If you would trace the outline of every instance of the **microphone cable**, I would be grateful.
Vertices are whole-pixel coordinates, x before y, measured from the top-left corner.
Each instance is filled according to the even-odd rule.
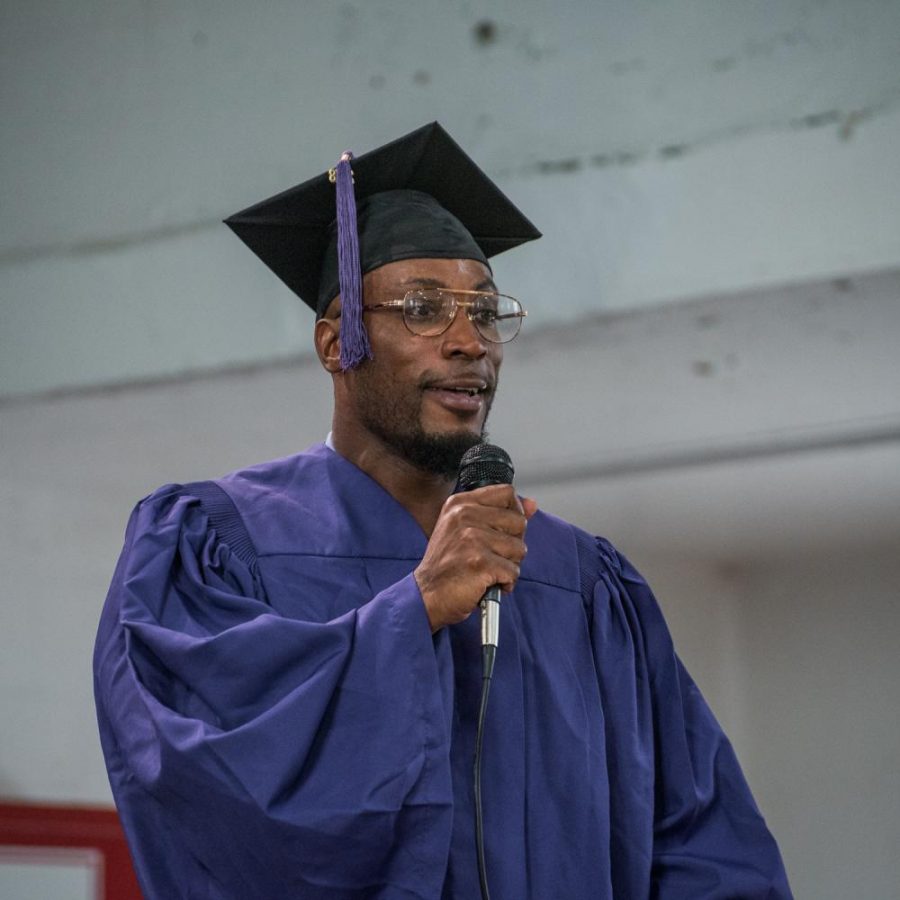
[[[481,696],[478,714],[473,772],[477,856],[479,879],[482,900],[490,900],[485,861],[481,784],[481,767],[484,726],[497,647],[491,644],[483,646],[482,653],[483,671]]]
[[[482,755],[485,720],[497,648],[499,629],[500,588],[496,585],[488,589],[480,602],[482,642],[482,688],[478,714],[473,772],[476,849],[480,888],[482,900],[490,900],[485,853],[481,782]],[[461,460],[456,491],[467,491],[489,485],[513,483],[514,469],[508,454],[499,447],[488,444],[478,444],[466,451]]]

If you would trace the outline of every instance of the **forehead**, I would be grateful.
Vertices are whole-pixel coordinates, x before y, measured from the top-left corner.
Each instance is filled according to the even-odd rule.
[[[383,292],[387,290],[408,290],[420,286],[470,290],[495,289],[491,272],[487,265],[477,260],[467,259],[446,259],[416,258],[391,262],[366,274],[363,281],[365,292]]]

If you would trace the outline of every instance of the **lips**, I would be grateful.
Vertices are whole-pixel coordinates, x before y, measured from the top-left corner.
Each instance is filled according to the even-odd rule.
[[[450,392],[462,394],[466,396],[473,397],[480,395],[486,391],[486,386],[474,386],[470,387],[452,386],[444,386],[436,385],[426,388],[429,390]]]
[[[492,389],[488,381],[482,378],[468,377],[458,377],[439,380],[428,383],[425,387],[425,392],[436,400],[441,406],[454,412],[463,414],[480,412],[484,405],[485,397]]]
[[[471,396],[486,393],[490,386],[487,379],[475,377],[458,377],[427,382],[425,386],[427,390],[435,390],[459,392]]]

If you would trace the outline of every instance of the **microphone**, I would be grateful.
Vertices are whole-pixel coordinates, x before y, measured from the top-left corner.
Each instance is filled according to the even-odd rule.
[[[487,590],[481,599],[482,673],[482,689],[476,728],[475,754],[473,768],[473,784],[476,848],[480,889],[482,900],[490,900],[487,877],[482,806],[481,777],[481,763],[486,712],[499,635],[500,587],[495,585]],[[462,456],[456,488],[457,493],[495,484],[512,484],[514,469],[508,454],[498,446],[482,443],[472,447]]]
[[[502,449],[494,445],[482,443],[474,446],[467,450],[461,459],[456,488],[456,492],[464,492],[489,485],[502,484],[513,484],[514,468],[508,454]],[[494,585],[486,591],[480,602],[482,646],[496,648],[498,644],[499,632],[499,616],[501,591],[499,585]]]

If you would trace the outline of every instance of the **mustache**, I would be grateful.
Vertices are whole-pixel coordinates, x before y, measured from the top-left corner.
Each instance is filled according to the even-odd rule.
[[[425,372],[419,380],[418,385],[420,389],[429,389],[452,381],[467,381],[482,382],[485,386],[481,393],[492,394],[497,390],[498,378],[495,373],[491,373],[475,368],[462,369],[439,373],[431,371]]]

